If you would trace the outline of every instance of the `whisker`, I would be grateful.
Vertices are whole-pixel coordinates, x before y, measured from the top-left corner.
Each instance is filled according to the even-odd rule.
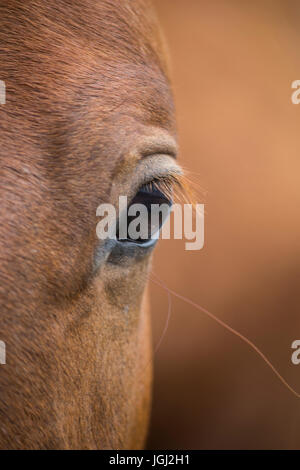
[[[227,330],[247,344],[250,348],[254,350],[268,366],[273,372],[284,386],[295,396],[300,399],[300,394],[288,383],[262,351],[250,340],[242,334],[233,328],[216,316],[203,307],[184,296],[167,287],[163,282],[152,279],[155,283],[169,292],[169,293],[190,305],[199,310],[206,315],[219,324],[225,329]]]
[[[166,335],[169,325],[171,317],[172,301],[171,293],[167,291],[168,295],[168,311],[167,316],[164,327],[163,331],[157,344],[154,350],[154,356],[157,353]],[[155,275],[153,272],[149,274]],[[155,282],[153,279],[149,278],[151,280],[154,282]]]

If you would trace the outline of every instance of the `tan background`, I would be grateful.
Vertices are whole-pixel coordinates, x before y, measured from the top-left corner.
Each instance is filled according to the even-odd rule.
[[[198,201],[206,204],[205,248],[198,252],[186,252],[182,241],[161,241],[155,257],[153,271],[172,288],[198,302],[250,338],[263,350],[289,382],[300,392],[300,366],[291,365],[291,342],[300,338],[300,223],[299,218],[300,196],[300,105],[291,104],[291,82],[300,78],[300,7],[298,1],[156,0],[156,5],[168,42],[173,65],[173,80],[180,137],[180,161],[207,195]],[[177,299],[173,299],[172,316],[167,334],[155,358],[155,382],[152,425],[149,440],[149,448],[193,448],[200,449],[223,448],[300,448],[300,400],[291,395],[255,353],[246,345],[196,310]],[[167,293],[153,284],[152,299],[155,344],[159,339],[167,313]]]

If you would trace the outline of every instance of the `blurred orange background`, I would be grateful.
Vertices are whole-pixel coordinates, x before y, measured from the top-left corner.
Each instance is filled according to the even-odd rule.
[[[299,218],[300,196],[299,186],[300,172],[300,106],[291,103],[291,83],[300,78],[300,57],[298,48],[300,32],[300,7],[297,1],[260,0],[243,2],[228,0],[155,0],[155,4],[168,43],[172,66],[173,86],[177,109],[180,149],[180,162],[199,186],[199,203],[205,203],[205,247],[200,251],[185,251],[183,241],[161,241],[154,259],[153,270],[169,287],[199,303],[251,339],[264,352],[290,384],[300,392],[300,366],[291,364],[292,342],[300,337],[300,222]],[[155,366],[153,412],[148,447],[155,449],[259,449],[300,448],[300,401],[287,390],[266,365],[248,346],[197,310],[178,299],[172,298],[172,318],[167,333],[155,357]],[[164,327],[168,309],[168,296],[164,290],[151,283],[154,343],[158,342]]]

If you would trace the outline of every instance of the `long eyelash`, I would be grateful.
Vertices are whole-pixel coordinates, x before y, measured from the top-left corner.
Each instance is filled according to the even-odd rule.
[[[174,202],[187,203],[195,205],[195,199],[193,195],[192,191],[189,186],[188,181],[184,174],[177,174],[174,173],[169,175],[161,177],[158,177],[149,182],[144,185],[150,192],[156,189],[163,193],[168,199],[172,199]]]
[[[162,177],[158,177],[149,182],[144,185],[150,192],[156,189],[163,193],[165,197],[174,203],[184,204],[188,204],[192,206],[193,212],[193,217],[195,217],[197,213],[202,217],[203,214],[199,212],[199,208],[197,203],[205,198],[205,194],[204,191],[201,191],[201,197],[199,193],[199,189],[192,180],[185,175],[185,173],[173,173]],[[204,208],[204,214],[207,214],[206,210]]]

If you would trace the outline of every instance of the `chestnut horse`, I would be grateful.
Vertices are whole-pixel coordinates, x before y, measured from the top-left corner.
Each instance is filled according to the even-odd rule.
[[[0,366],[0,448],[35,449],[134,449],[144,446],[151,399],[151,343],[146,288],[152,249],[123,245],[116,248],[98,239],[96,233],[96,210],[100,203],[115,203],[121,193],[132,199],[144,183],[168,174],[175,165],[176,135],[165,48],[151,6],[147,0],[1,0],[0,5],[0,41],[1,57],[0,78],[6,84],[6,103],[0,106],[1,151],[1,184],[0,273],[1,307],[0,338],[6,345],[6,364]]]

